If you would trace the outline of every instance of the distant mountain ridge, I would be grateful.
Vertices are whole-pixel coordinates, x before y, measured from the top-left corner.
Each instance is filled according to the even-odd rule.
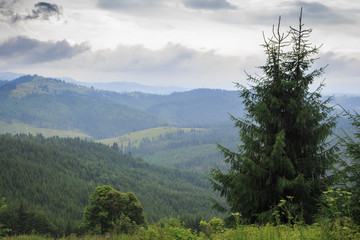
[[[164,126],[185,127],[210,127],[221,124],[233,124],[229,118],[229,114],[240,118],[244,116],[244,109],[238,91],[231,91],[215,89],[199,89],[183,92],[177,92],[167,95],[160,95],[137,92],[121,94],[113,91],[105,91],[78,85],[61,80],[28,75],[13,80],[0,83],[0,121],[9,123],[13,122],[27,124],[32,127],[62,130],[72,130],[91,136],[95,139],[110,138],[145,129]],[[339,96],[334,98],[332,104],[340,103],[343,108],[358,110],[360,106],[360,97]],[[336,107],[338,111],[342,111],[341,107]]]
[[[120,135],[134,131],[160,126],[166,124],[166,122],[153,115],[124,105],[120,103],[116,103],[109,101],[110,93],[80,86],[55,79],[45,78],[36,75],[32,76],[27,75],[16,79],[0,86],[0,99],[2,103],[0,106],[0,121],[24,123],[35,127],[56,129],[63,130],[74,130],[82,132],[97,138],[102,138]]]
[[[36,75],[32,76],[27,75],[4,83],[0,86],[1,98],[3,104],[0,108],[0,121],[25,123],[35,127],[63,130],[76,130],[92,136],[96,139],[114,137],[143,129],[171,125],[192,127],[198,125],[210,125],[229,121],[228,112],[234,113],[241,112],[241,104],[236,91],[227,91],[211,89],[199,89],[186,92],[179,92],[166,95],[147,94],[138,92],[122,94],[113,92],[94,89],[55,79],[41,77]]]
[[[10,81],[14,79],[18,78],[26,74],[17,73],[9,72],[0,72],[0,80],[5,81]]]
[[[91,83],[74,81],[73,83],[91,88],[92,87],[96,89],[110,91],[114,91],[120,93],[125,93],[138,92],[154,94],[167,95],[176,92],[182,92],[190,90],[188,88],[184,88],[168,86],[153,86],[130,82],[99,82]]]
[[[91,83],[78,81],[72,78],[66,77],[49,77],[53,79],[58,79],[64,81],[68,83],[72,83],[78,85],[101,90],[118,92],[119,93],[125,93],[138,92],[154,94],[166,95],[170,94],[174,92],[182,92],[190,90],[190,88],[186,88],[174,86],[163,86],[147,85],[134,82],[128,82],[124,81],[118,82],[97,82]],[[8,72],[0,72],[0,81],[11,81],[22,76],[28,75],[27,74]]]

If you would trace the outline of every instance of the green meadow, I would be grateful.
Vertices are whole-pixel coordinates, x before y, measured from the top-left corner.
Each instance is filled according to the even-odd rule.
[[[192,131],[206,131],[205,129],[199,128],[183,128],[171,127],[167,126],[165,127],[159,127],[147,129],[140,131],[133,132],[128,134],[122,135],[118,137],[99,140],[96,142],[99,142],[110,146],[114,144],[114,143],[118,144],[119,147],[123,146],[123,148],[127,147],[130,145],[132,147],[139,147],[142,140],[147,139],[151,141],[157,140],[162,137],[163,137],[167,134],[171,134],[180,132],[187,133],[191,132]]]
[[[22,133],[35,135],[40,134],[46,137],[58,136],[61,137],[69,137],[73,138],[78,137],[84,139],[94,139],[91,136],[86,134],[79,131],[61,130],[52,129],[48,128],[43,128],[35,127],[22,123],[13,122],[9,123],[9,122],[0,121],[0,133],[3,134],[9,133],[11,134],[15,134]]]

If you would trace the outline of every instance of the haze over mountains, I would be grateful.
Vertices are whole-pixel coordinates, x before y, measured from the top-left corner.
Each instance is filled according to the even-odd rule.
[[[91,88],[92,87],[96,89],[102,90],[113,91],[121,93],[139,92],[164,95],[173,93],[174,92],[181,92],[190,90],[190,88],[184,88],[173,86],[153,86],[140,84],[138,83],[121,81],[123,82],[95,82],[91,83],[87,82],[80,82],[68,77],[62,77],[57,79],[70,83]],[[7,72],[0,72],[0,80],[6,81],[10,81],[22,76],[26,75],[26,74]]]
[[[73,131],[85,134],[95,139],[109,138],[145,129],[164,126],[185,127],[211,127],[217,124],[233,124],[229,119],[229,113],[237,117],[243,117],[243,107],[237,91],[229,91],[213,89],[198,89],[181,92],[176,92],[166,95],[152,94],[139,92],[119,93],[112,91],[99,90],[93,87],[87,87],[55,79],[27,75],[10,81],[0,81],[0,87],[2,103],[0,107],[0,120],[9,123],[22,123],[32,127]],[[353,96],[337,96],[333,99],[332,104],[340,104],[343,108],[357,110],[359,103],[359,97]],[[9,76],[16,76],[10,72],[0,77]]]
[[[94,89],[64,82],[60,80],[45,78],[38,76],[24,76],[14,80],[1,83],[1,98],[3,103],[0,112],[0,119],[6,122],[20,122],[35,127],[63,130],[70,130],[83,132],[96,139],[113,137],[124,134],[149,128],[169,125],[185,127],[199,125],[214,124],[229,121],[227,112],[235,113],[241,111],[238,99],[238,93],[229,91],[201,89],[167,95],[161,95],[147,94],[138,92],[125,94]]]

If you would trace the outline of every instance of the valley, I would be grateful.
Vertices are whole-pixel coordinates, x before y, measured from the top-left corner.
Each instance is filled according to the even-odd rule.
[[[50,218],[58,217],[57,226],[62,230],[69,220],[74,227],[81,219],[82,211],[92,190],[99,185],[110,185],[122,192],[134,192],[142,204],[149,222],[156,222],[165,217],[187,216],[192,217],[200,216],[204,219],[222,215],[211,209],[211,198],[219,199],[210,186],[208,179],[210,169],[217,166],[221,169],[228,168],[217,148],[217,143],[235,151],[238,143],[238,133],[229,117],[244,117],[243,106],[238,92],[213,89],[200,89],[163,95],[136,92],[130,93],[118,93],[80,86],[57,79],[50,79],[35,75],[21,77],[11,81],[2,81],[0,85],[0,116],[1,150],[0,161],[1,177],[0,196],[5,196],[12,210],[24,202],[28,208],[40,212]],[[356,96],[336,96],[331,103],[335,108],[334,112],[339,113],[344,109],[360,109],[360,98]],[[352,126],[341,115],[338,119],[337,135],[352,131]]]

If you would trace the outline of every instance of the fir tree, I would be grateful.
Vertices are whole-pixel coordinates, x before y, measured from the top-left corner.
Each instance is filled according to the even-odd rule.
[[[327,140],[336,124],[335,117],[331,115],[332,108],[327,105],[331,99],[321,100],[322,82],[315,92],[310,92],[309,88],[316,78],[322,75],[324,68],[310,70],[315,60],[314,56],[319,52],[319,48],[310,44],[308,39],[312,30],[303,28],[301,12],[299,20],[299,29],[291,28],[287,33],[280,33],[280,20],[277,28],[273,27],[273,36],[269,38],[264,37],[264,46],[267,57],[266,65],[260,67],[263,72],[263,76],[255,76],[248,75],[248,81],[254,84],[249,87],[237,84],[247,113],[245,119],[240,119],[230,116],[239,130],[239,135],[241,142],[236,153],[223,146],[218,146],[230,168],[225,172],[217,168],[211,169],[211,181],[214,189],[227,199],[228,209],[216,203],[214,207],[221,211],[238,212],[249,222],[262,221],[270,221],[273,212],[280,200],[292,196],[296,208],[303,213],[305,220],[309,221],[316,210],[317,201],[321,193],[326,187],[326,172],[334,161],[334,153],[335,147],[329,147]]]
[[[337,172],[337,176],[340,178],[338,184],[343,185],[347,191],[352,192],[351,205],[352,215],[356,223],[360,224],[360,165],[360,113],[355,111],[352,113],[345,111],[345,113],[351,122],[354,128],[355,132],[351,134],[345,132],[345,137],[339,137],[340,143],[345,149],[342,153],[343,159],[340,160],[339,169]]]

